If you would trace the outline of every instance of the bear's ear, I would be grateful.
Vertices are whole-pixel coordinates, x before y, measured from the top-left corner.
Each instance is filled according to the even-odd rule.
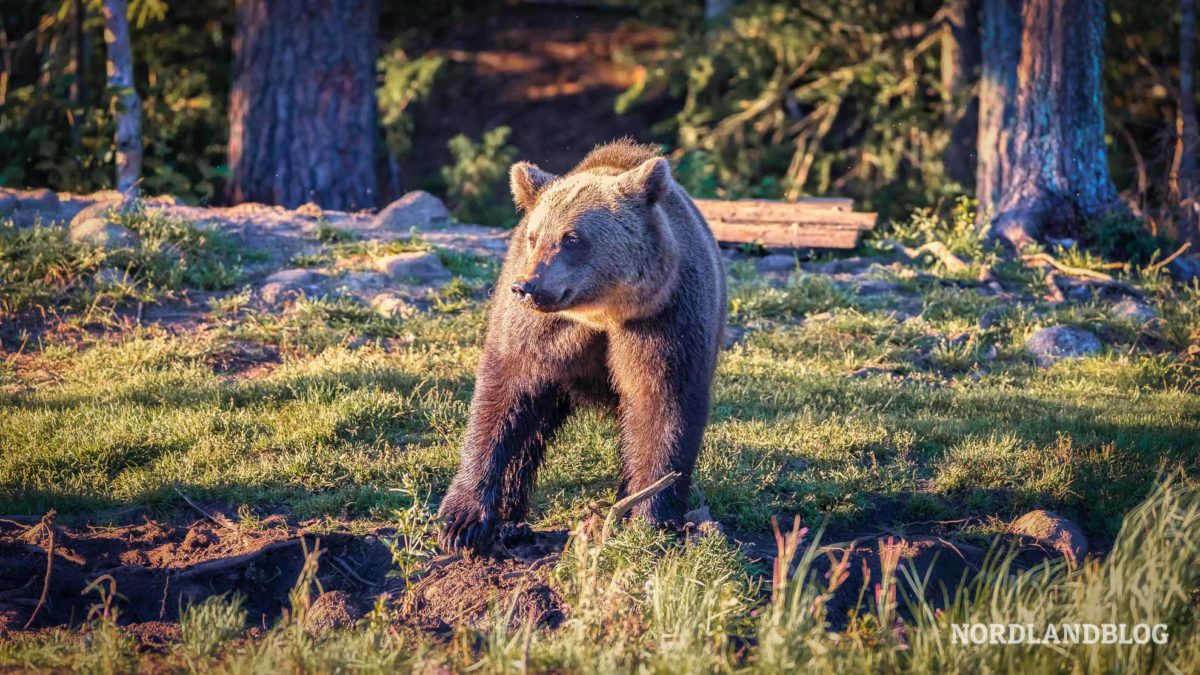
[[[669,164],[665,158],[657,157],[645,161],[638,166],[625,172],[618,177],[618,184],[623,194],[644,199],[646,204],[651,205],[655,203],[666,194],[670,184],[671,177]]]
[[[549,183],[554,180],[556,176],[542,170],[534,164],[522,161],[514,164],[510,170],[510,186],[515,205],[520,209],[528,211],[533,205],[540,191]]]

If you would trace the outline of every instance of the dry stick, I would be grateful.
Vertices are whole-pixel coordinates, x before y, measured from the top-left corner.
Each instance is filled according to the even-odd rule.
[[[331,559],[342,571],[366,587],[370,588],[377,587],[378,584],[370,582],[359,575],[342,559],[336,556],[332,556]]]
[[[25,631],[33,624],[46,601],[52,577],[54,559],[55,537],[54,520],[56,513],[52,508],[41,520],[41,525],[46,529],[48,538],[47,547],[47,562],[42,591],[38,601],[24,627]]]
[[[1186,251],[1192,246],[1192,242],[1188,241],[1183,244],[1182,246],[1169,256],[1163,260],[1148,267],[1149,271],[1156,271],[1164,267],[1172,262]]]
[[[227,519],[223,517],[219,518],[210,514],[195,503],[184,494],[178,487],[174,487],[174,491],[190,506],[206,518],[221,527],[232,529],[236,529],[235,525]]]
[[[1082,268],[1071,267],[1062,263],[1047,253],[1037,253],[1029,255],[1023,255],[1022,260],[1028,263],[1048,265],[1057,271],[1068,276],[1083,278],[1106,282],[1114,282],[1113,276],[1104,273]]]
[[[970,268],[968,264],[951,252],[947,246],[939,241],[932,241],[914,249],[894,240],[885,240],[885,243],[891,245],[895,251],[910,262],[916,262],[923,253],[929,253],[935,257],[952,273],[962,272]]]
[[[653,496],[664,490],[683,474],[679,472],[671,472],[649,486],[616,502],[608,513],[602,528],[599,543],[606,541],[613,526],[630,510],[640,502]]]

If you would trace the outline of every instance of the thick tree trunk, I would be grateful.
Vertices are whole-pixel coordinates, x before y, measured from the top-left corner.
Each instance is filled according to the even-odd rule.
[[[112,107],[115,119],[116,188],[129,195],[136,195],[141,176],[142,156],[141,125],[141,103],[134,85],[133,66],[126,0],[104,0],[103,7],[107,53],[107,86],[112,99]]]
[[[354,209],[376,206],[376,150],[377,146],[376,77],[378,0],[237,0],[234,77],[231,94],[229,161],[233,173],[228,195],[234,202],[255,201],[293,207],[312,200],[325,208]]]
[[[1020,53],[1015,80],[1015,100],[1011,118],[1001,112],[1000,139],[1001,148],[1008,130],[1007,161],[999,160],[990,185],[995,215],[990,232],[1019,248],[1033,241],[1048,224],[1072,229],[1122,207],[1107,168],[1102,99],[1101,67],[1104,20],[1103,0],[1025,0],[1020,9]],[[989,0],[992,4],[1009,0]]]
[[[1021,55],[1020,45],[1022,0],[984,0],[981,9],[981,49],[982,55],[979,98],[979,114],[977,143],[976,186],[980,224],[989,224],[996,214],[1001,195],[1002,178],[1008,172],[1012,151],[1012,137],[1016,107],[1017,70]]]
[[[976,170],[976,138],[978,134],[979,101],[977,95],[970,92],[978,80],[981,57],[979,14],[980,16],[980,0],[953,0],[945,7],[940,49],[941,83],[946,96],[966,102],[964,107],[948,114],[946,121],[952,131],[944,159],[947,175],[955,181],[969,188],[974,185]]]
[[[1179,103],[1176,123],[1177,141],[1173,169],[1170,184],[1172,201],[1178,205],[1180,239],[1192,242],[1194,246],[1200,246],[1200,230],[1197,226],[1197,200],[1200,196],[1197,192],[1197,126],[1195,92],[1195,68],[1196,8],[1194,0],[1181,0]]]

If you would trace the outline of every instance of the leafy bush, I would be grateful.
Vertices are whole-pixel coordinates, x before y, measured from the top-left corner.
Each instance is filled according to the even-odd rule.
[[[499,195],[510,165],[516,157],[516,148],[506,143],[512,129],[503,125],[486,132],[477,143],[462,134],[456,135],[447,145],[454,158],[454,163],[442,169],[442,177],[446,184],[447,195],[452,204],[455,217],[463,221],[511,227],[515,222],[513,210],[508,201]]]

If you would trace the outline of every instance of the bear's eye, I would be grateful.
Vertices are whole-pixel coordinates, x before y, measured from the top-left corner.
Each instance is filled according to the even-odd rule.
[[[570,249],[578,248],[582,243],[580,238],[574,232],[569,234],[565,235],[562,241],[562,247]]]
[[[530,246],[536,245],[537,235],[533,232],[528,233],[528,242]]]

